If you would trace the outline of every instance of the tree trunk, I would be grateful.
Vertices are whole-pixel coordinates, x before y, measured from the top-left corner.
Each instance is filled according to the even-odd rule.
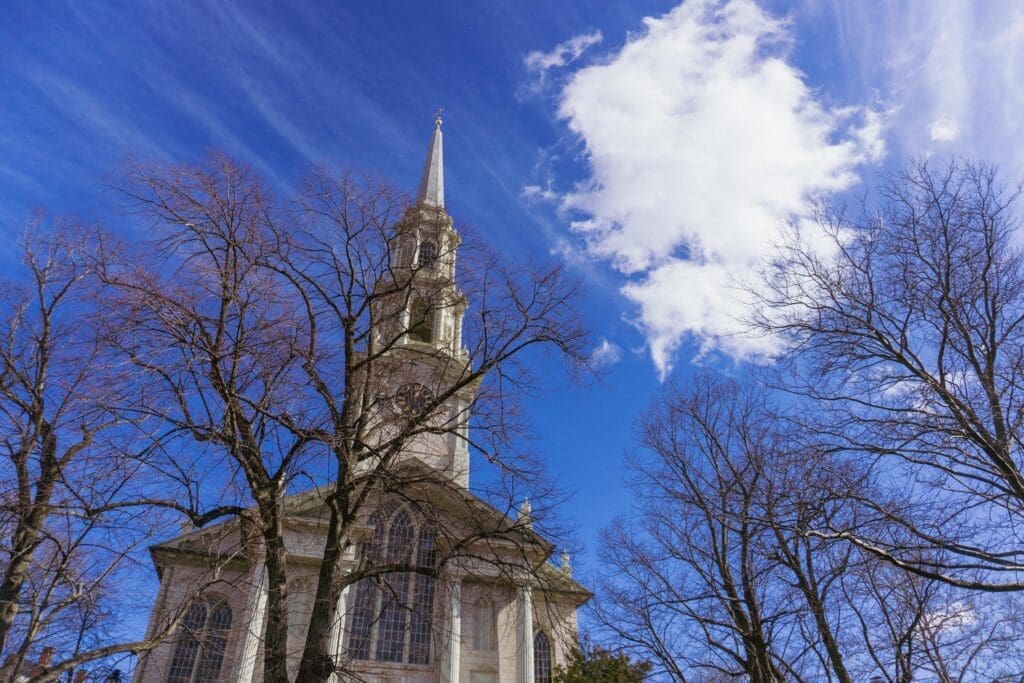
[[[18,614],[21,592],[25,584],[35,551],[40,542],[42,529],[46,519],[57,476],[56,437],[48,422],[39,419],[42,445],[41,461],[43,470],[36,486],[35,500],[31,502],[28,510],[22,510],[11,544],[11,559],[4,571],[3,579],[0,583],[0,652],[4,651],[9,633]],[[18,484],[23,490],[23,498],[27,500],[31,490],[26,479]]]
[[[320,566],[316,595],[297,680],[322,682],[327,681],[335,669],[334,653],[330,651],[331,630],[335,620],[344,616],[337,614],[337,604],[343,588],[340,573],[340,566],[346,544],[345,521],[339,512],[336,501],[330,501],[330,515],[323,558]]]
[[[263,535],[265,548],[265,565],[268,583],[267,610],[267,621],[264,644],[264,683],[288,683],[287,657],[288,649],[288,622],[287,599],[288,592],[287,571],[287,552],[285,546],[279,496],[275,496],[275,504],[271,504],[261,511],[264,523]]]
[[[20,520],[13,538],[11,560],[4,572],[3,580],[0,584],[0,652],[4,651],[9,633],[18,614],[21,592],[28,575],[34,553],[40,541],[39,526],[42,522],[44,515],[38,513],[38,508],[34,508],[28,517]]]

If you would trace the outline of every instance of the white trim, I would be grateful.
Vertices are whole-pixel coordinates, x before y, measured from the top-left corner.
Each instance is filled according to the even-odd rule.
[[[462,582],[460,577],[448,581],[447,585],[449,593],[449,619],[448,640],[442,676],[443,683],[459,683],[460,676],[462,629]]]
[[[335,619],[331,630],[329,648],[336,666],[339,666],[343,661],[345,655],[344,650],[346,643],[346,631],[345,627],[346,623],[348,595],[351,584],[347,584],[342,590],[337,601]],[[339,680],[336,673],[332,673],[328,680],[333,683]]]
[[[252,683],[254,675],[256,660],[260,643],[263,633],[263,622],[267,599],[267,572],[264,564],[261,560],[253,570],[253,583],[248,602],[253,607],[240,641],[237,683]]]
[[[518,682],[523,683],[534,683],[534,651],[533,628],[533,613],[532,590],[528,585],[520,589],[518,630],[519,642],[519,663]]]

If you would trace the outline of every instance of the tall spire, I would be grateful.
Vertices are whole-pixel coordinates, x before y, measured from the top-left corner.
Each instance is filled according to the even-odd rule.
[[[441,127],[442,121],[439,110],[435,119],[435,128],[428,151],[417,196],[417,203],[443,208],[444,204],[443,148]]]

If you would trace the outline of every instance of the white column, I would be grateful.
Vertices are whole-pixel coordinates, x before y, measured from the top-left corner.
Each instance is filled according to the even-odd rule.
[[[518,632],[519,670],[518,679],[519,683],[534,683],[534,651],[532,590],[528,585],[520,589],[519,604],[519,625]]]
[[[448,613],[449,617],[448,640],[446,651],[446,658],[444,662],[442,679],[444,683],[459,683],[461,659],[461,645],[462,637],[461,628],[462,582],[461,578],[454,578],[447,582],[449,600]]]
[[[340,664],[343,658],[345,643],[345,629],[347,605],[347,599],[351,584],[345,586],[339,596],[336,609],[336,616],[331,630],[329,647],[336,666]],[[339,680],[336,674],[332,674],[329,679],[332,683]]]
[[[463,400],[457,400],[452,402],[452,420],[455,424],[455,429],[452,435],[452,473],[454,481],[464,488],[469,488],[469,465],[468,434],[469,404]]]
[[[462,346],[463,318],[463,312],[461,309],[456,309],[455,320],[455,327],[453,345],[453,352],[457,354],[461,352]]]
[[[260,641],[263,635],[263,622],[267,599],[267,575],[264,564],[260,562],[254,569],[253,576],[253,583],[248,600],[250,614],[242,640],[239,654],[238,683],[252,683],[257,655]]]

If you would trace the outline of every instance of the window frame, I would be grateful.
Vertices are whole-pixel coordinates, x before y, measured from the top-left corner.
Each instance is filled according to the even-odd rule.
[[[175,642],[164,679],[165,683],[198,683],[215,682],[219,679],[224,666],[231,641],[234,623],[234,611],[225,595],[204,595],[192,601],[184,618],[178,629],[179,637]],[[195,626],[188,626],[189,615],[196,607],[203,609],[202,622]],[[215,664],[211,666],[210,654],[214,646],[212,640],[219,637],[223,642],[217,646],[220,650]],[[226,623],[214,624],[214,619],[226,609]],[[190,643],[194,645],[191,653],[183,651]],[[186,664],[178,662],[179,657],[192,660]]]
[[[439,248],[437,243],[432,240],[426,239],[420,241],[417,247],[416,264],[419,269],[429,272],[433,272],[438,264],[439,260]]]
[[[540,628],[535,628],[533,637],[534,665],[533,679],[535,683],[552,683],[553,679],[555,658],[555,652],[554,641],[544,629]],[[546,644],[546,662],[542,662],[539,653],[538,642],[541,637]],[[546,673],[542,671],[542,667],[546,667]]]
[[[400,658],[381,658],[381,626],[384,610],[392,606],[394,585],[387,587],[384,582],[394,580],[390,574],[360,579],[353,586],[353,606],[346,618],[346,641],[344,652],[350,660],[378,666],[430,667],[434,663],[436,643],[433,634],[437,608],[436,578],[417,572],[394,572],[395,577],[404,584],[400,589],[403,594],[397,609],[402,616]],[[375,527],[373,540],[363,545],[362,554],[372,562],[381,555],[393,553],[390,543],[395,521],[402,515],[407,515],[412,532],[409,541],[410,556],[407,562],[425,567],[424,560],[436,563],[436,532],[430,524],[406,506],[392,503],[382,507],[382,513],[371,516],[371,524]],[[426,638],[417,643],[417,625],[426,628]],[[353,641],[356,637],[367,640],[358,643],[359,652],[353,653]],[[354,627],[358,618],[366,623],[357,635]],[[390,558],[386,561],[400,563],[402,558]],[[416,604],[426,595],[424,604]]]

